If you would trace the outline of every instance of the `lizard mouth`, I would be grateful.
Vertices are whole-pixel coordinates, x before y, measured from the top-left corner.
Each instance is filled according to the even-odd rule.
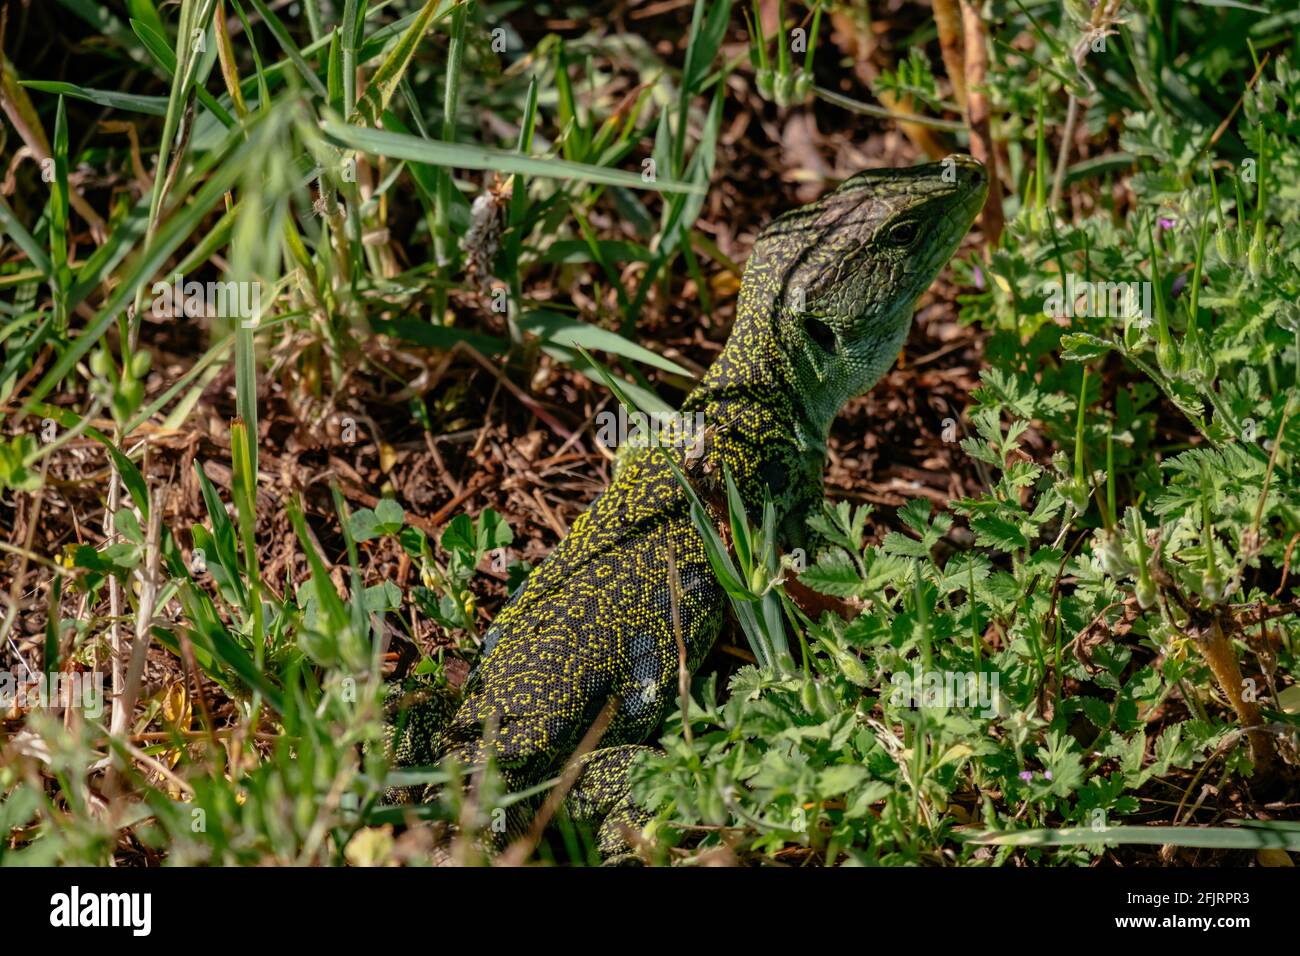
[[[972,158],[965,156],[953,157],[957,171],[956,200],[947,217],[953,226],[963,233],[968,229],[984,205],[989,186],[987,173],[984,166]]]
[[[920,263],[921,270],[929,274],[937,272],[954,252],[983,207],[988,190],[988,179],[984,166],[970,157],[954,156],[950,165],[947,161],[935,165],[946,183],[950,174],[954,177],[948,190],[936,197],[935,235],[930,245],[929,255],[923,257]]]

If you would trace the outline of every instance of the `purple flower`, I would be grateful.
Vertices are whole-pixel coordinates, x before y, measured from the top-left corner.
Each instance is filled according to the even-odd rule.
[[[1163,230],[1170,230],[1174,228],[1175,220],[1171,218],[1162,217],[1158,219],[1158,227]]]
[[[1031,771],[1026,770],[1019,773],[1020,779],[1027,783],[1031,782],[1033,775]]]
[[[1048,780],[1052,780],[1052,771],[1048,770],[1044,772],[1044,777]]]
[[[976,265],[974,268],[974,281],[977,289],[983,290],[985,286],[983,272],[980,266]]]

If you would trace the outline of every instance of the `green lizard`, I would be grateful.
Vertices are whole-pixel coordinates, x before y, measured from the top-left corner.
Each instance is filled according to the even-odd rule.
[[[667,555],[671,546],[678,571],[680,628],[691,673],[698,668],[724,624],[725,601],[688,514],[687,495],[659,453],[634,454],[551,554],[512,596],[485,636],[480,664],[467,680],[462,702],[448,721],[445,702],[407,710],[394,744],[398,763],[430,763],[449,757],[463,766],[481,765],[490,745],[505,783],[514,792],[558,776],[602,711],[608,722],[598,747],[583,757],[565,803],[570,814],[596,825],[602,854],[626,852],[623,825],[639,826],[647,817],[630,799],[625,773],[675,699],[680,655],[670,613]],[[705,416],[704,449],[669,448],[694,482],[716,483],[726,465],[754,519],[769,496],[774,503],[783,547],[805,546],[805,518],[820,505],[827,438],[833,419],[847,401],[868,391],[897,357],[910,327],[912,306],[954,251],[983,204],[988,185],[982,165],[962,156],[929,166],[859,172],[819,201],[779,216],[758,237],[743,280],[734,327],[722,352],[681,408],[684,414]],[[508,829],[517,832],[530,811],[518,811]]]

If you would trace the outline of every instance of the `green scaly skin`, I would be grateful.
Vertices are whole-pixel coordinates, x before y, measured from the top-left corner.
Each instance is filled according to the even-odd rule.
[[[565,803],[571,816],[596,824],[602,854],[626,853],[623,826],[639,827],[648,818],[627,793],[626,772],[677,696],[678,650],[670,615],[667,554],[673,548],[680,582],[680,625],[691,673],[699,667],[723,626],[726,603],[688,513],[687,496],[660,454],[633,454],[550,556],[512,597],[485,636],[482,658],[452,719],[445,723],[442,704],[411,716],[398,739],[398,761],[411,763],[451,757],[464,767],[483,763],[490,743],[505,784],[514,792],[558,776],[609,701],[615,710],[597,749],[586,755]],[[983,167],[964,156],[935,165],[860,172],[822,199],[779,217],[762,232],[746,269],[734,327],[725,349],[681,408],[684,414],[703,413],[707,431],[702,453],[689,458],[682,446],[669,449],[703,498],[715,500],[724,465],[731,471],[751,517],[757,520],[768,495],[774,502],[783,548],[807,546],[805,519],[820,505],[827,438],[832,421],[845,402],[868,391],[895,360],[907,335],[914,301],[948,260],[981,208],[987,188]],[[507,830],[518,833],[531,807],[516,810]]]

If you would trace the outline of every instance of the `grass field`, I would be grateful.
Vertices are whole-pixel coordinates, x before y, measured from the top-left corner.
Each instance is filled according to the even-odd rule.
[[[633,843],[648,865],[1292,865],[1300,846],[1300,577],[1292,569],[1300,527],[1300,12],[1292,0],[790,0],[655,0],[586,4],[408,0],[14,0],[0,13],[0,596],[0,864],[380,865],[493,862],[479,837],[512,801],[493,771],[390,767],[381,745],[385,682],[412,674],[455,694],[506,598],[609,482],[617,455],[596,434],[620,398],[648,411],[675,410],[726,342],[747,257],[762,226],[862,169],[976,155],[995,181],[978,224],[926,294],[895,368],[837,418],[830,440],[820,553],[755,569],[733,620],[634,773],[634,793],[655,818]],[[540,841],[514,845],[504,860],[569,865],[599,864],[590,833],[559,816]],[[443,783],[429,804],[385,806],[386,787]],[[771,646],[789,646],[791,657],[760,668]],[[794,573],[816,604],[789,598]]]

